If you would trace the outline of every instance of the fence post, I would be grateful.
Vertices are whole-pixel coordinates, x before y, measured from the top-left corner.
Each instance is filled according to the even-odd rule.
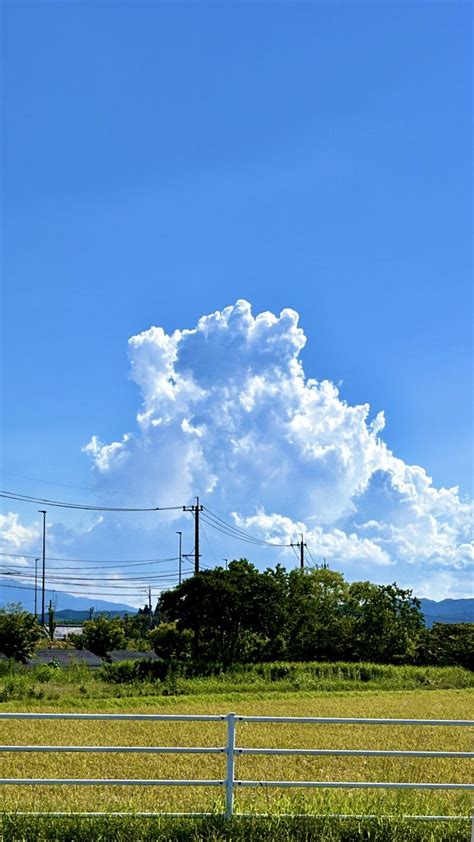
[[[226,752],[227,756],[225,790],[225,815],[226,819],[232,818],[233,814],[234,786],[234,772],[235,750],[235,727],[236,713],[229,713],[227,716],[227,741]]]

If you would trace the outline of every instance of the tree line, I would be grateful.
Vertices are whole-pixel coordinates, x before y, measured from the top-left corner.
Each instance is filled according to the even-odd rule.
[[[227,571],[220,567],[204,571],[161,595],[157,608],[160,622],[153,634],[155,650],[164,657],[184,657],[220,663],[224,666],[240,663],[275,661],[362,661],[380,663],[459,664],[473,669],[474,629],[473,624],[435,625],[432,630],[426,628],[419,601],[410,590],[399,588],[397,584],[379,585],[366,581],[347,583],[342,573],[326,568],[287,571],[281,566],[261,572],[246,559],[230,562]]]
[[[113,649],[149,647],[165,660],[221,665],[224,669],[236,664],[282,661],[359,661],[392,664],[460,665],[474,669],[474,624],[434,624],[432,629],[426,629],[419,601],[410,590],[398,588],[397,584],[377,585],[367,581],[348,583],[342,574],[328,568],[288,571],[281,566],[261,572],[246,559],[231,561],[227,569],[220,567],[202,571],[171,590],[163,592],[154,611],[144,608],[134,615],[111,619],[101,616],[85,621],[81,635],[71,638],[76,645],[103,657]],[[0,652],[23,661],[41,632],[32,615],[2,611],[0,615]]]

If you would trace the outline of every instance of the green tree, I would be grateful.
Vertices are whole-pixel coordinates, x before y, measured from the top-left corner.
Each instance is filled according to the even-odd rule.
[[[11,605],[4,609],[0,609],[0,651],[7,657],[25,663],[32,653],[36,642],[42,635],[42,631],[33,614],[22,610],[21,605]]]
[[[150,630],[150,617],[148,613],[145,613],[140,609],[137,614],[129,615],[125,615],[122,620],[125,637],[128,643],[133,643],[139,648],[145,646],[148,639],[148,634]]]
[[[285,589],[282,572],[260,574],[256,568],[247,559],[233,560],[225,571],[222,567],[204,571],[188,579],[172,591],[164,592],[160,599],[160,616],[164,622],[176,621],[178,629],[187,629],[193,631],[193,656],[195,660],[207,660],[228,665],[233,663],[264,659],[278,650],[278,655],[283,651],[280,638],[283,619],[282,599]]]
[[[418,643],[424,624],[424,620],[419,601],[412,595],[412,591],[401,589],[394,583],[390,585],[376,585],[366,581],[352,583],[349,588],[348,612],[353,622],[350,655],[351,659],[362,660],[385,663],[399,663],[415,660]]]
[[[342,574],[326,568],[312,570],[304,574],[299,570],[293,570],[288,575],[289,592],[288,597],[289,610],[288,615],[288,657],[292,660],[338,660],[346,657],[352,625],[347,613],[348,586]]]
[[[99,657],[105,657],[107,653],[115,649],[125,648],[126,642],[122,620],[120,618],[108,619],[100,614],[97,618],[83,622],[82,643],[84,648],[91,651]]]
[[[462,623],[454,624],[434,623],[432,628],[423,630],[420,636],[417,657],[417,663],[439,666],[458,665],[474,671],[474,623]]]

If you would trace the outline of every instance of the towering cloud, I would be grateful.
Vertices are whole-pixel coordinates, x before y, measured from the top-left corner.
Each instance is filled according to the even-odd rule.
[[[201,318],[194,329],[177,330],[169,336],[161,327],[153,327],[129,340],[131,376],[141,390],[142,400],[135,431],[125,433],[121,441],[104,444],[94,436],[84,450],[91,456],[98,484],[117,500],[130,499],[182,504],[199,492],[211,507],[233,514],[234,520],[265,539],[293,539],[304,530],[314,551],[357,575],[373,566],[394,568],[389,577],[406,579],[406,565],[413,566],[412,579],[417,581],[416,565],[430,565],[434,574],[442,576],[443,588],[453,594],[466,589],[461,582],[472,555],[470,506],[461,500],[457,489],[436,489],[422,467],[407,465],[391,453],[381,437],[384,426],[383,412],[371,418],[369,405],[348,406],[331,382],[306,379],[299,356],[306,341],[295,311],[284,309],[278,317],[268,311],[253,317],[249,303],[241,300],[234,305]]]

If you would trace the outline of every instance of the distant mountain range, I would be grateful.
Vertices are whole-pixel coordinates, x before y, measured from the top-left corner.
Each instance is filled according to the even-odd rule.
[[[136,613],[137,609],[127,604],[113,602],[90,597],[77,597],[58,590],[45,590],[45,607],[47,607],[51,598],[58,613],[71,609],[75,611],[85,612],[88,617],[90,607],[96,612],[105,612]],[[8,577],[0,577],[0,608],[9,603],[21,603],[24,609],[34,612],[34,591],[27,588],[15,579]],[[38,613],[41,609],[41,592],[38,588]],[[62,619],[66,619],[63,615]]]
[[[431,627],[434,622],[451,623],[474,622],[474,598],[458,599],[445,599],[438,602],[428,599],[420,599],[421,609],[424,615],[426,626]]]
[[[78,624],[82,624],[86,620],[91,619],[91,609],[83,610],[66,609],[55,612],[55,620],[59,625],[64,624],[69,626]],[[102,614],[106,616],[110,619],[117,617],[122,617],[126,614],[136,613],[136,609],[124,610],[98,608],[96,611],[95,607],[92,616],[94,617],[98,614]]]

